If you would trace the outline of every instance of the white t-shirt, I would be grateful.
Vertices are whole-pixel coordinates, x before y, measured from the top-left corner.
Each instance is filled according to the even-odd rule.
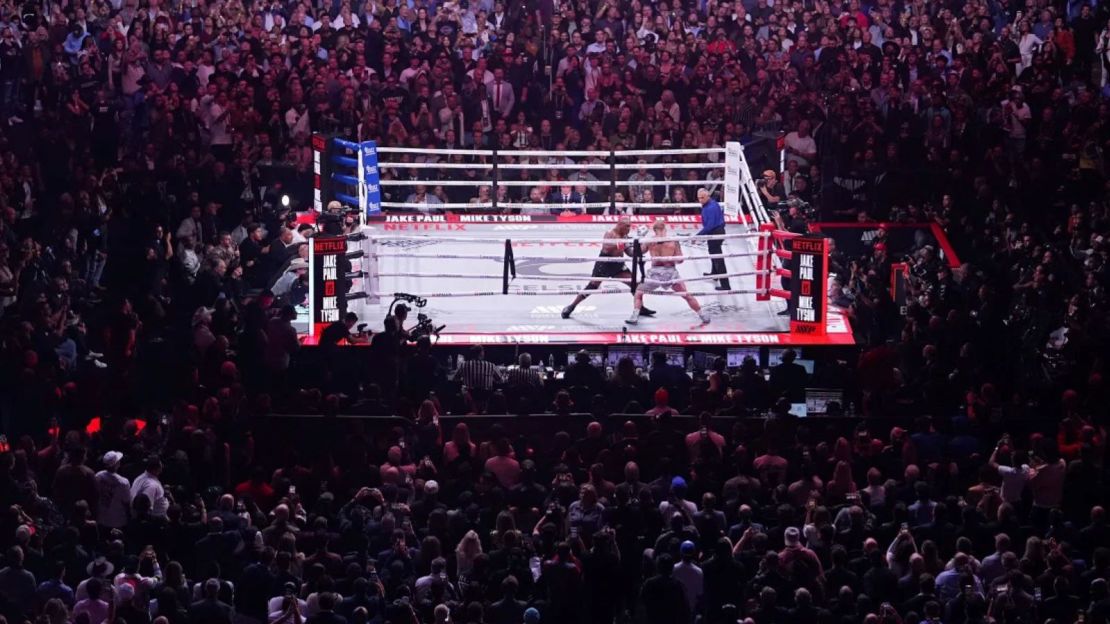
[[[683,586],[686,599],[690,610],[694,611],[704,591],[704,577],[702,569],[692,562],[680,561],[674,565],[672,576]]]
[[[98,493],[98,502],[96,511],[98,524],[112,528],[123,528],[128,522],[131,499],[130,483],[126,478],[103,469],[95,475],[95,482]]]
[[[1032,117],[1031,110],[1027,103],[1023,103],[1019,106],[1015,105],[1013,101],[1007,100],[1002,102],[1003,110],[1008,103],[1011,108],[1009,119],[1004,119],[1010,138],[1017,139],[1024,139],[1027,135],[1026,124]]]
[[[665,521],[669,521],[670,517],[676,512],[681,511],[670,501],[664,501],[659,504],[659,510]],[[697,511],[697,507],[692,501],[682,500],[681,503],[686,510],[689,517],[692,517]]]
[[[230,145],[232,141],[231,136],[228,132],[227,127],[227,117],[223,115],[226,110],[211,98],[201,104],[205,107],[203,115],[209,135],[210,141],[210,145]]]
[[[281,618],[284,613],[282,610],[282,605],[284,600],[283,596],[269,598],[267,605],[268,614],[267,621],[272,623]],[[302,599],[298,598],[299,608],[302,615],[308,612],[308,608],[307,602]]]
[[[285,120],[288,128],[291,135],[295,135],[302,134],[307,135],[310,131],[310,120],[309,113],[307,109],[303,112],[298,111],[294,106],[285,113]]]
[[[805,137],[800,137],[796,131],[787,134],[785,138],[785,145],[790,148],[799,152],[806,153],[817,153],[816,143],[812,135]],[[794,153],[787,153],[787,161],[794,161],[803,167],[808,167],[810,164],[809,160]]]
[[[148,471],[137,477],[131,488],[131,498],[133,499],[142,494],[147,496],[152,503],[151,514],[156,517],[166,517],[169,504],[164,492],[164,488],[156,476],[152,475]]]
[[[1020,502],[1026,484],[1032,475],[1031,470],[1028,465],[1023,465],[1019,468],[1007,466],[999,466],[998,471],[1002,478],[1002,485],[1000,491],[1000,495],[1005,502],[1013,503]]]

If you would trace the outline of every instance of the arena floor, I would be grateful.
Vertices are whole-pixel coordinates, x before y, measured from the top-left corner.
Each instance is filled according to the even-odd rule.
[[[412,293],[427,298],[427,306],[418,311],[428,315],[438,325],[446,325],[440,343],[457,344],[532,342],[559,344],[609,344],[633,341],[683,343],[792,343],[787,318],[778,314],[786,305],[782,300],[758,301],[750,294],[703,295],[697,298],[713,319],[705,326],[680,297],[646,295],[644,304],[658,312],[654,318],[643,317],[635,327],[623,324],[633,307],[631,297],[622,285],[611,283],[601,288],[622,290],[615,294],[594,295],[579,305],[571,319],[561,319],[560,312],[587,283],[600,247],[599,241],[611,223],[474,223],[445,218],[443,222],[370,222],[373,233],[387,238],[374,242],[379,277],[375,290],[381,293]],[[505,239],[518,239],[512,244],[517,276],[510,284],[510,295],[501,295]],[[356,310],[363,319],[383,319],[392,298],[383,296],[378,302],[361,304]],[[709,260],[690,260],[680,265],[681,276],[696,279],[709,269]],[[831,342],[842,344],[853,342],[838,312],[830,316],[830,329],[840,336]],[[755,250],[755,239],[732,239],[725,241],[725,253],[747,253]],[[753,255],[726,259],[729,273],[755,270]],[[755,276],[731,277],[733,289],[755,290]],[[682,245],[685,255],[708,254],[704,242],[692,241]],[[671,224],[673,233],[695,234],[700,227],[693,222]],[[713,291],[714,281],[689,281],[690,291]],[[396,273],[447,274],[451,277],[392,276]],[[448,296],[466,292],[493,292],[484,296]],[[581,260],[559,262],[558,258],[581,256]],[[528,280],[524,276],[552,277],[556,279]],[[731,232],[740,232],[743,225],[732,225]]]

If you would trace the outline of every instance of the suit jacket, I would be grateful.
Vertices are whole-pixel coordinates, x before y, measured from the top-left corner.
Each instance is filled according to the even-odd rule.
[[[552,214],[558,214],[565,210],[571,210],[580,214],[583,211],[580,205],[583,201],[582,195],[572,190],[566,198],[565,198],[562,192],[558,190],[549,194],[545,200],[548,203],[555,204],[559,204],[559,208],[551,208]]]
[[[495,81],[486,85],[486,89],[491,107],[501,118],[508,118],[511,114],[516,101],[513,87],[507,80],[503,80],[499,84]],[[500,85],[500,99],[498,96],[499,90]]]
[[[230,606],[218,600],[208,599],[204,599],[191,604],[188,610],[190,622],[192,624],[231,624],[231,615],[232,611]]]
[[[582,196],[576,191],[571,191],[565,200],[564,195],[560,190],[550,192],[545,201],[548,203],[552,203],[563,204],[568,203],[572,204],[581,203],[583,200]]]
[[[783,363],[770,368],[770,383],[776,395],[787,394],[792,403],[804,401],[805,389],[808,379],[808,374],[803,366],[793,363]]]

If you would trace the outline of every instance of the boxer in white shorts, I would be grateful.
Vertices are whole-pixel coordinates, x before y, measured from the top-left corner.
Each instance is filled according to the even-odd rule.
[[[678,241],[672,240],[653,242],[649,241],[642,245],[643,254],[652,258],[644,280],[637,289],[634,299],[634,309],[626,324],[636,324],[640,315],[644,293],[665,289],[684,294],[684,298],[689,306],[699,317],[703,323],[710,323],[710,317],[702,311],[699,302],[688,293],[684,283],[680,282],[677,264],[683,262],[681,245]],[[660,220],[655,222],[652,227],[655,238],[665,238],[667,229],[666,223]],[[669,258],[665,260],[658,260],[653,258]]]

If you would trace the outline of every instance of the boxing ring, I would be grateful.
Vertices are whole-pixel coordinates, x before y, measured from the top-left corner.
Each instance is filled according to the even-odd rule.
[[[730,149],[674,150],[687,161],[649,163],[648,170],[675,167],[691,172],[671,185],[685,185],[691,192],[712,185],[722,189],[726,234],[700,237],[699,202],[626,202],[618,189],[629,184],[620,172],[645,168],[644,162],[627,163],[646,154],[666,157],[666,152],[609,152],[606,164],[533,162],[551,152],[379,148],[374,189],[359,189],[360,180],[344,175],[339,181],[354,187],[347,195],[364,207],[367,195],[382,192],[379,209],[362,211],[361,228],[349,235],[344,254],[351,259],[344,270],[355,277],[343,309],[354,312],[376,332],[398,294],[426,304],[416,310],[444,328],[438,335],[438,344],[609,344],[632,343],[687,345],[708,344],[855,344],[843,312],[830,308],[818,336],[792,333],[786,305],[792,294],[779,286],[792,253],[783,244],[795,235],[775,230],[755,193],[745,166],[738,168]],[[562,180],[516,180],[504,172],[532,169],[609,170],[609,180],[594,180],[596,186],[610,188],[603,201],[564,203],[496,201],[498,186],[558,187]],[[683,250],[677,279],[700,304],[708,323],[692,311],[683,297],[669,289],[645,294],[644,305],[655,311],[634,325],[626,323],[634,303],[630,288],[640,286],[653,258],[639,251],[645,243],[661,240],[677,241]],[[476,184],[492,186],[488,201],[419,203],[390,201],[389,187],[419,187],[422,191],[472,183],[430,174],[464,169],[458,161],[461,154],[486,160],[477,167],[484,177]],[[599,258],[603,238],[620,220],[630,221],[630,233],[617,241],[630,251],[621,258]],[[632,276],[593,278],[597,263],[621,263]],[[691,153],[722,154],[730,152],[727,160],[690,162]],[[667,223],[665,238],[652,237],[647,230],[658,220]],[[580,293],[589,295],[568,318],[563,311]],[[714,259],[724,260],[726,273],[709,275]],[[720,254],[711,253],[710,244],[720,241]],[[586,157],[587,152],[567,152],[564,156]],[[595,290],[585,290],[589,282],[601,282]],[[720,173],[694,173],[698,167]],[[363,160],[349,163],[363,171]],[[731,285],[716,287],[725,278]]]

